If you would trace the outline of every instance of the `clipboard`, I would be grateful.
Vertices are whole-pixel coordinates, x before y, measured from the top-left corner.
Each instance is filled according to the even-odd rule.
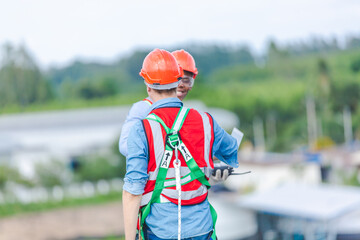
[[[231,136],[235,138],[237,142],[237,149],[239,149],[240,144],[244,135],[239,129],[235,127],[236,128],[233,128],[231,135]]]

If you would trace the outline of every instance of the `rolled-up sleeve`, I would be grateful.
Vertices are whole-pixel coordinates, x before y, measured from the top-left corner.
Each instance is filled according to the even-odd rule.
[[[141,121],[137,121],[131,129],[127,140],[127,144],[128,152],[126,160],[126,174],[124,180],[124,184],[123,189],[128,192],[134,195],[141,195],[144,191],[145,186],[148,179],[147,169],[148,165],[147,153],[148,149],[147,142],[144,130]]]
[[[213,117],[214,133],[214,137],[213,154],[221,161],[235,168],[237,168],[239,165],[237,158],[238,148],[236,139],[230,135],[223,129],[217,123]]]

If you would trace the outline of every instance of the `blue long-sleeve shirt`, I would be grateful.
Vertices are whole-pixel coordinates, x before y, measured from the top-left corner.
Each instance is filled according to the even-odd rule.
[[[126,163],[127,168],[127,172],[125,176],[123,189],[128,192],[135,195],[141,195],[144,191],[145,186],[148,178],[147,170],[148,164],[148,146],[146,136],[141,121],[137,121],[131,129],[127,141],[127,145],[128,151]],[[149,214],[146,219],[146,223],[156,236],[166,239],[177,238],[177,205],[173,203],[154,203]],[[182,238],[198,236],[208,233],[213,229],[213,225],[208,201],[207,200],[199,204],[188,206],[182,206]],[[218,159],[234,167],[238,167],[237,154],[237,145],[236,140],[224,131],[214,119],[214,136],[213,153]],[[152,105],[150,110],[162,107],[182,107],[182,102],[176,98],[167,98],[157,101]]]
[[[148,101],[147,102],[143,100],[133,104],[126,118],[125,122],[122,127],[119,143],[119,149],[120,153],[124,155],[126,157],[128,152],[127,147],[127,141],[130,130],[133,125],[140,120],[142,120],[149,114],[151,106]]]

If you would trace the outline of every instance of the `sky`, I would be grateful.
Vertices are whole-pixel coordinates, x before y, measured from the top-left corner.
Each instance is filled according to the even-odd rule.
[[[28,48],[40,65],[44,67],[64,65],[76,59],[111,61],[138,48],[164,48],[185,45],[192,42],[207,43],[221,43],[234,45],[247,43],[255,52],[261,52],[270,38],[274,39],[281,43],[306,40],[313,36],[321,36],[326,38],[337,37],[341,40],[350,35],[360,35],[360,2],[356,0],[255,0],[248,1],[234,0],[213,1],[209,0],[184,0],[180,1],[158,0],[145,1],[135,0],[129,1],[109,0],[0,0],[0,45],[9,42],[17,45],[22,44]]]

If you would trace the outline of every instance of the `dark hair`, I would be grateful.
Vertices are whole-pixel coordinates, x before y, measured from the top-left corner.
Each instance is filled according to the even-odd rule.
[[[161,95],[170,95],[174,93],[176,93],[176,88],[170,88],[172,89],[167,89],[163,90],[153,89],[155,92]]]

